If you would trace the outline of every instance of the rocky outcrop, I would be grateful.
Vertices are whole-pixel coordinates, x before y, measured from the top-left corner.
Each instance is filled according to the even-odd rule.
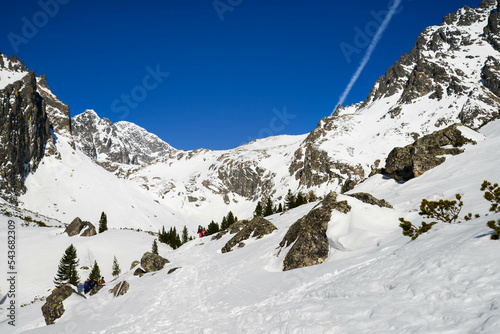
[[[112,293],[115,297],[123,295],[128,292],[128,291],[130,287],[129,283],[126,281],[124,281],[117,284],[111,289],[110,288],[109,292]]]
[[[89,293],[90,296],[92,296],[98,293],[104,286],[105,285],[100,284],[95,286],[94,287]]]
[[[141,259],[140,263],[142,268],[147,272],[151,272],[158,271],[164,268],[165,264],[170,263],[170,261],[169,260],[158,255],[154,254],[150,252],[146,252]]]
[[[444,155],[456,155],[462,153],[464,149],[458,148],[471,140],[465,137],[464,138],[457,124],[418,139],[413,144],[403,147],[397,147],[392,150],[386,160],[386,165],[383,172],[398,181],[405,181],[421,175],[425,172],[439,165],[445,161]],[[446,148],[443,146],[454,146],[450,148]]]
[[[45,319],[46,324],[49,325],[54,324],[56,320],[62,316],[65,311],[63,301],[74,293],[79,295],[85,298],[82,294],[78,293],[71,285],[67,284],[55,289],[54,289],[50,295],[46,298],[46,302],[42,307],[42,312]]]
[[[484,35],[489,43],[498,51],[500,51],[500,1],[497,4],[497,9],[495,12],[491,13],[488,19],[488,23],[484,30]],[[484,5],[491,8],[492,3]],[[484,0],[482,4],[485,2]]]
[[[389,202],[384,199],[381,200],[376,198],[370,194],[368,193],[364,193],[360,192],[362,193],[347,194],[347,196],[350,196],[355,198],[365,203],[378,206],[381,207],[390,208],[392,209],[393,207]]]
[[[0,93],[0,143],[0,158],[0,197],[11,203],[17,204],[17,196],[25,193],[26,189],[24,182],[29,173],[35,171],[45,155],[46,145],[54,143],[51,133],[51,125],[44,107],[43,99],[37,91],[35,72],[31,72],[22,79],[6,86]]]
[[[124,121],[113,123],[108,118],[100,118],[94,110],[86,110],[85,112],[72,118],[72,131],[76,146],[88,156],[105,168],[113,172],[117,170],[119,164],[129,165],[139,165],[150,162],[159,157],[165,155],[174,150],[171,146],[163,141],[155,135],[148,132],[144,129],[134,124]]]
[[[222,253],[230,252],[235,245],[242,243],[242,241],[249,239],[251,237],[259,239],[266,235],[271,233],[275,230],[277,230],[276,226],[269,221],[259,216],[257,216],[250,220],[245,220],[239,221],[233,224],[230,231],[231,234],[236,233],[236,235],[229,240],[221,250]]]
[[[500,61],[490,56],[489,56],[482,70],[481,77],[485,86],[494,94],[500,98]]]
[[[92,236],[96,235],[96,231],[95,226],[91,223],[86,221],[82,221],[79,217],[76,217],[66,228],[64,232],[68,234],[71,238],[71,236],[80,235],[84,237],[87,236]]]
[[[319,204],[305,216],[300,219],[291,226],[280,244],[281,250],[292,245],[285,258],[283,263],[285,271],[297,268],[310,266],[322,263],[328,257],[329,251],[329,243],[326,233],[331,217],[333,210],[346,213],[352,209],[346,201],[337,201],[337,194],[333,192],[326,196],[324,200]]]
[[[270,194],[274,185],[272,178],[275,176],[271,172],[258,166],[255,162],[247,161],[235,161],[226,155],[222,155],[218,160],[224,162],[217,171],[217,175],[223,185],[223,189],[220,189],[219,193],[224,193],[231,192],[252,200],[256,200],[263,194]]]

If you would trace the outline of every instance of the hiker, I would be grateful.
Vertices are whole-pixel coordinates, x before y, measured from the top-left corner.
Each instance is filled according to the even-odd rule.
[[[204,238],[206,231],[204,227],[203,226],[202,231],[202,235]]]
[[[201,225],[199,225],[198,230],[198,232],[197,232],[200,238],[203,236],[203,229]]]
[[[84,293],[87,294],[90,290],[90,281],[88,277],[84,283]]]
[[[105,282],[104,277],[101,277],[101,278],[98,283],[99,285],[103,285]]]
[[[91,281],[90,279],[89,286],[89,291],[93,289],[97,284],[97,283],[96,279],[92,279]]]

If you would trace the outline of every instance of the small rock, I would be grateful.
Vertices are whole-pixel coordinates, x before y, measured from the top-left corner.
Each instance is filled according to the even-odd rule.
[[[141,261],[136,260],[132,262],[130,268],[131,269],[132,269],[141,263],[139,262]]]
[[[170,274],[181,268],[182,267],[174,267],[176,268],[172,268],[166,273],[169,274]]]
[[[141,277],[147,272],[142,269],[142,268],[137,268],[132,275]]]
[[[113,294],[116,297],[122,295],[123,295],[128,292],[130,286],[128,282],[124,281],[119,283],[112,289],[108,291]]]

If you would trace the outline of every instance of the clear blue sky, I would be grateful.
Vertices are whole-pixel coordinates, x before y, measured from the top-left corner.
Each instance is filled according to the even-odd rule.
[[[179,149],[231,149],[254,138],[276,134],[301,134],[311,131],[323,117],[330,114],[366,51],[368,43],[357,32],[369,30],[368,38],[378,23],[372,12],[379,13],[390,6],[391,1],[358,0],[354,1],[308,0],[180,0],[143,1],[43,0],[39,1],[11,1],[2,3],[0,15],[0,51],[10,56],[15,53],[37,75],[46,74],[48,83],[54,93],[69,106],[73,117],[89,108],[114,122],[124,120],[136,123]],[[363,73],[346,100],[348,105],[364,100],[377,78],[404,53],[410,51],[421,31],[427,26],[441,23],[443,16],[466,5],[477,7],[481,0],[403,0],[400,12],[394,16]],[[351,53],[349,62],[340,46],[356,48],[359,53]]]

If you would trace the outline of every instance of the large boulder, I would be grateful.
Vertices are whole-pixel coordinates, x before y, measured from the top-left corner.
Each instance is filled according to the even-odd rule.
[[[234,237],[229,240],[221,250],[223,254],[224,253],[231,251],[234,246],[241,243],[242,241],[250,238],[251,236],[258,239],[263,237],[263,236],[271,233],[275,230],[277,230],[276,226],[269,221],[259,216],[255,216],[252,220],[245,220],[239,221],[230,226],[230,230],[231,234],[237,233]]]
[[[117,284],[111,289],[109,291],[111,294],[112,292],[115,297],[122,295],[123,295],[127,292],[128,292],[130,286],[128,282],[124,281]]]
[[[376,205],[380,207],[390,208],[392,209],[393,207],[389,202],[384,199],[381,200],[376,198],[370,194],[361,192],[360,193],[348,194],[347,195],[355,198],[365,203],[373,205]]]
[[[383,172],[390,177],[398,181],[405,181],[421,175],[425,172],[439,165],[445,161],[444,155],[456,155],[465,151],[459,147],[466,143],[471,142],[471,140],[463,136],[461,132],[458,128],[459,124],[455,124],[444,129],[425,136],[416,140],[413,144],[408,145],[404,147],[395,147],[389,154]]]
[[[337,201],[337,194],[333,192],[327,195],[323,201],[314,208],[305,216],[296,221],[289,229],[279,246],[283,249],[292,245],[284,260],[284,271],[297,268],[310,266],[322,263],[328,257],[329,251],[329,242],[326,234],[333,210],[341,212],[345,214],[349,212],[351,208],[347,201]]]
[[[50,295],[46,299],[45,303],[41,309],[47,325],[55,324],[55,320],[61,317],[65,311],[63,304],[63,301],[68,298],[71,294],[75,293],[85,298],[82,294],[77,292],[71,285],[67,284],[55,289],[54,289]]]
[[[95,227],[92,223],[84,221],[83,221],[78,217],[76,217],[66,228],[64,232],[68,234],[69,237],[77,235],[86,236],[91,236],[96,235],[96,231]]]
[[[147,272],[151,272],[158,271],[162,269],[166,263],[170,263],[170,261],[169,260],[158,255],[154,254],[150,252],[146,252],[141,259],[141,267]]]

